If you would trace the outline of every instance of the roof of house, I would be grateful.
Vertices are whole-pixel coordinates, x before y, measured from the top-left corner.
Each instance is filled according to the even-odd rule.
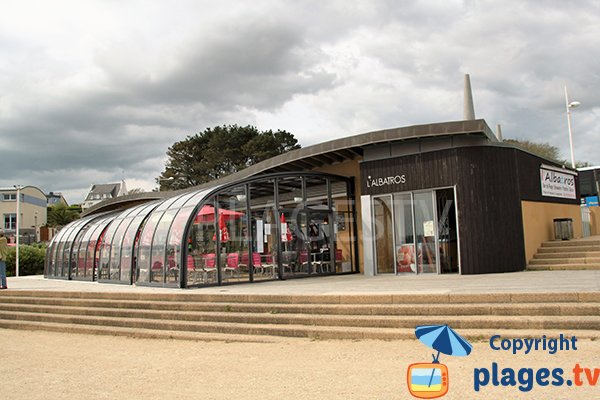
[[[97,195],[110,194],[112,198],[118,195],[121,185],[120,183],[113,183],[109,184],[93,184],[85,200],[91,200],[93,195]]]

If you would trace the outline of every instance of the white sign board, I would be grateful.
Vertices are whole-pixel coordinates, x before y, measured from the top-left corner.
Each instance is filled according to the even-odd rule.
[[[428,220],[430,221],[424,221],[423,224],[423,229],[424,231],[423,236],[427,237],[431,237],[435,236],[434,225],[434,221],[432,220]]]
[[[576,199],[575,176],[541,168],[540,173],[541,186],[542,196]]]

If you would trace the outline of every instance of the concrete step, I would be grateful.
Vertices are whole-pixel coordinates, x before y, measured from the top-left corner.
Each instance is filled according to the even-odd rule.
[[[531,263],[527,266],[527,270],[531,271],[554,270],[600,270],[600,264],[531,264]]]
[[[365,304],[351,305],[329,304],[320,305],[288,304],[234,303],[228,304],[214,303],[166,302],[121,301],[102,300],[0,297],[0,303],[4,310],[47,313],[62,309],[84,315],[102,315],[119,312],[123,315],[130,311],[134,312],[165,313],[208,312],[224,314],[239,313],[287,314],[354,315],[412,316],[431,315],[600,315],[600,303],[595,302],[559,303],[516,303],[510,304],[488,303],[462,304],[399,304],[389,305]]]
[[[286,320],[284,324],[266,320],[251,323],[245,322],[159,320],[158,319],[109,317],[11,312],[0,311],[0,319],[65,324],[65,331],[69,331],[72,325],[97,325],[105,327],[112,327],[174,331],[276,336],[295,337],[319,337],[331,339],[375,339],[384,340],[397,337],[397,329],[412,329],[419,325],[430,325],[447,324],[456,329],[513,329],[600,330],[600,316],[555,316],[550,319],[545,316],[523,318],[519,316],[472,316],[450,317],[428,316],[408,318],[373,318],[379,323],[386,321],[387,323],[374,326],[370,323],[362,324],[369,319],[364,317],[357,320],[334,318],[304,320],[300,318]]]
[[[600,258],[600,251],[594,251],[572,252],[544,252],[540,251],[534,255],[535,259],[567,258]]]
[[[543,245],[542,243],[542,247],[538,248],[538,253],[558,253],[581,252],[598,252],[600,249],[600,247],[596,246],[585,245],[573,246],[554,246],[548,247]]]
[[[600,247],[600,240],[592,239],[586,239],[582,240],[578,239],[574,239],[570,240],[559,240],[547,241],[542,243],[542,247],[580,247],[585,246],[596,247]]]
[[[529,303],[552,302],[600,302],[600,292],[584,292],[494,293],[460,294],[456,293],[446,294],[442,293],[434,294],[375,294],[323,295],[304,295],[224,294],[190,293],[185,290],[179,290],[173,289],[174,294],[139,292],[141,293],[121,292],[95,292],[16,290],[6,290],[0,292],[0,302],[7,298],[16,298],[57,299],[61,301],[68,299],[104,300],[116,302],[127,301],[185,303],[209,303],[220,304],[224,307],[234,304],[250,304],[254,303],[282,305],[286,304],[323,305],[383,305],[414,304],[465,304],[488,303]]]
[[[588,258],[584,257],[582,258],[535,258],[530,261],[529,265],[540,265],[544,264],[548,265],[557,264],[600,264],[600,258]]]
[[[210,332],[198,332],[172,331],[105,326],[78,324],[68,324],[31,321],[15,320],[6,320],[0,319],[0,328],[5,329],[34,330],[80,334],[122,336],[134,338],[155,339],[167,339],[184,340],[207,341],[240,342],[263,343],[272,343],[282,341],[285,337],[258,335],[228,334]]]
[[[99,335],[122,336],[136,338],[178,340],[211,341],[240,342],[273,343],[294,340],[297,338],[259,335],[222,334],[218,333],[169,331],[148,329],[136,329],[117,327],[79,324],[66,327],[64,324],[11,320],[0,320],[0,329],[14,329],[63,332],[67,329],[68,333]],[[504,338],[540,338],[540,330],[504,329],[461,329],[460,335],[471,341],[486,341],[494,335],[500,335]],[[410,329],[397,329],[387,334],[387,340],[415,340],[414,328]],[[600,336],[597,330],[569,330],[568,335],[577,337],[579,339],[591,339],[596,341]],[[561,329],[544,329],[543,334],[548,338],[555,338],[566,332]],[[313,336],[312,340],[328,339],[327,337]]]
[[[138,337],[175,338],[193,340],[235,340],[239,337],[252,341],[262,337],[342,339],[370,339],[389,340],[414,338],[414,326],[430,324],[448,324],[455,328],[470,332],[473,337],[485,337],[484,332],[543,330],[544,335],[553,330],[572,331],[581,330],[593,337],[600,337],[600,292],[449,294],[419,295],[280,295],[237,295],[177,292],[173,294],[157,293],[113,293],[33,291],[0,291],[0,328],[53,330],[83,333],[120,335]]]

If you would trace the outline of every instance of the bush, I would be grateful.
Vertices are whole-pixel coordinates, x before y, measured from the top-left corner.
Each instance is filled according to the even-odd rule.
[[[46,246],[43,244],[36,244],[32,245],[21,245],[19,255],[19,276],[32,275],[38,275],[43,274],[46,254]],[[16,252],[16,247],[9,247],[9,252],[6,260],[7,276],[15,276]]]

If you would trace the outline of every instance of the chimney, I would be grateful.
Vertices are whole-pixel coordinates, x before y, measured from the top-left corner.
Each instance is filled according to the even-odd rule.
[[[502,134],[501,125],[499,124],[497,124],[496,129],[496,133],[497,139],[501,142],[503,141]]]
[[[471,87],[470,78],[469,74],[465,74],[464,81],[464,109],[463,114],[464,112],[463,119],[466,120],[474,120],[475,116],[473,100]]]

